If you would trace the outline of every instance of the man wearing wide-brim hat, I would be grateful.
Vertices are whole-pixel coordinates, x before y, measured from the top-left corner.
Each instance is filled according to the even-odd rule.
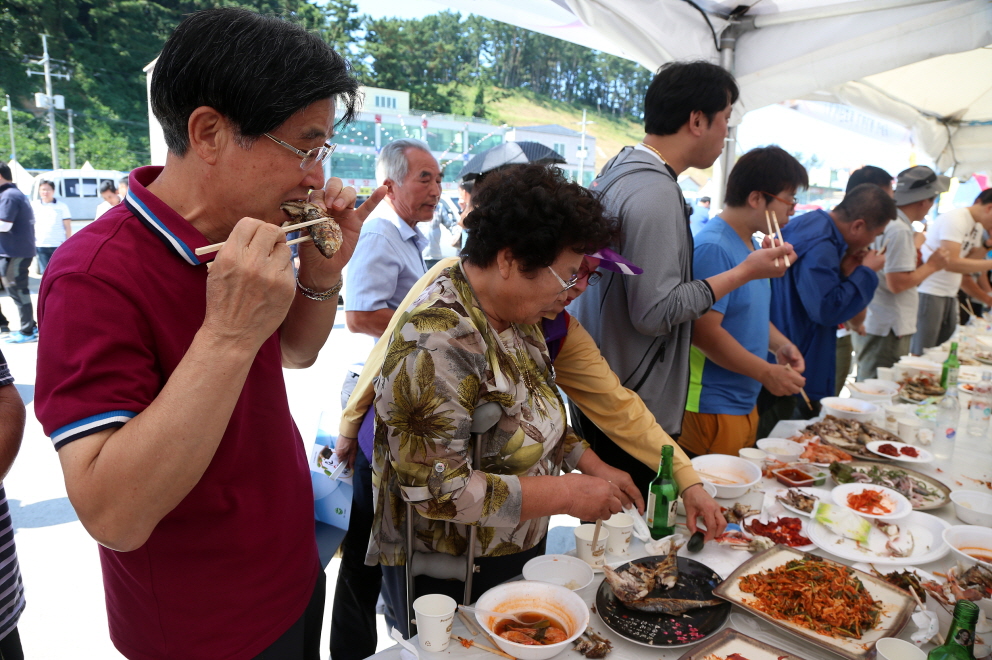
[[[939,247],[924,264],[918,266],[912,222],[923,220],[932,207],[938,194],[948,189],[948,178],[938,175],[927,166],[915,166],[898,174],[896,191],[897,219],[889,223],[874,247],[886,252],[886,262],[874,296],[868,307],[865,322],[866,334],[853,336],[858,362],[858,379],[875,378],[879,367],[890,367],[909,351],[912,338],[917,329],[918,285],[929,276],[943,269],[947,262],[947,250]]]
[[[911,353],[919,355],[927,348],[941,344],[950,338],[957,324],[957,294],[960,289],[986,304],[992,305],[992,297],[980,289],[974,279],[961,274],[983,273],[992,270],[992,260],[983,259],[982,231],[992,231],[992,190],[984,190],[970,207],[959,208],[941,215],[930,225],[922,251],[924,261],[930,260],[939,248],[947,250],[947,263],[944,268],[923,280],[919,287],[919,304],[917,314],[917,331],[911,343]],[[930,172],[902,182],[902,174],[895,194],[897,205],[910,204],[926,195],[932,195],[947,189],[947,179]],[[906,171],[929,169],[918,167]]]

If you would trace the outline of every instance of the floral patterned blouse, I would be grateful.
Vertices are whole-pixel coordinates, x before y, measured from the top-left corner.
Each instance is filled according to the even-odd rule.
[[[573,469],[588,446],[569,429],[540,325],[513,325],[499,335],[490,325],[458,263],[445,270],[403,314],[391,338],[381,372],[375,383],[373,473],[375,515],[366,564],[405,565],[406,501],[414,504],[415,551],[463,555],[468,550],[468,524],[478,524],[476,556],[505,556],[533,548],[547,533],[548,517],[520,521],[522,499],[519,476],[556,475],[561,468]],[[469,438],[474,408],[492,400],[501,406],[501,417],[493,429],[482,436],[481,465],[473,465],[474,448]]]

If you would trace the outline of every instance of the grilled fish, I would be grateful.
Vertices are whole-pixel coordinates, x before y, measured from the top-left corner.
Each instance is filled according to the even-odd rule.
[[[618,599],[627,604],[645,599],[647,595],[655,589],[669,589],[675,586],[678,579],[678,569],[676,553],[679,547],[671,543],[668,555],[661,562],[651,563],[631,564],[622,572],[615,571],[607,565],[604,566],[605,577]]]
[[[330,218],[323,209],[313,204],[301,201],[289,201],[282,204],[280,208],[288,214],[295,223],[327,218],[327,221],[312,225],[306,228],[318,249],[325,258],[331,258],[340,248],[343,242],[343,235],[337,222]]]
[[[724,601],[718,599],[700,600],[653,598],[646,598],[628,603],[623,603],[626,607],[640,611],[652,613],[658,613],[672,615],[678,615],[690,610],[713,606],[722,604]]]

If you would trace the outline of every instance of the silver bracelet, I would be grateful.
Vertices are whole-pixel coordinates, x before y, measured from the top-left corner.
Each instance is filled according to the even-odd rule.
[[[336,301],[343,285],[343,277],[337,284],[327,291],[319,292],[311,289],[302,284],[297,275],[297,286],[304,297],[319,302],[327,301],[332,299]]]

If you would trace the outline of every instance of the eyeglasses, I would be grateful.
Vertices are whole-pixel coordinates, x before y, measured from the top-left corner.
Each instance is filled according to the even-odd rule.
[[[573,275],[568,282],[564,281],[549,265],[548,270],[553,274],[563,288],[558,293],[558,295],[574,287],[578,283],[579,277],[578,273],[573,274]]]
[[[792,210],[796,210],[795,209],[798,203],[798,201],[794,199],[791,201],[786,200],[773,194],[761,191],[761,194],[771,197],[780,202],[784,204]]]
[[[289,144],[267,133],[263,134],[278,144],[291,151],[302,159],[300,165],[301,169],[308,170],[318,163],[322,163],[335,149],[337,145],[333,143],[325,143],[323,146],[315,148],[305,152],[296,148]]]

